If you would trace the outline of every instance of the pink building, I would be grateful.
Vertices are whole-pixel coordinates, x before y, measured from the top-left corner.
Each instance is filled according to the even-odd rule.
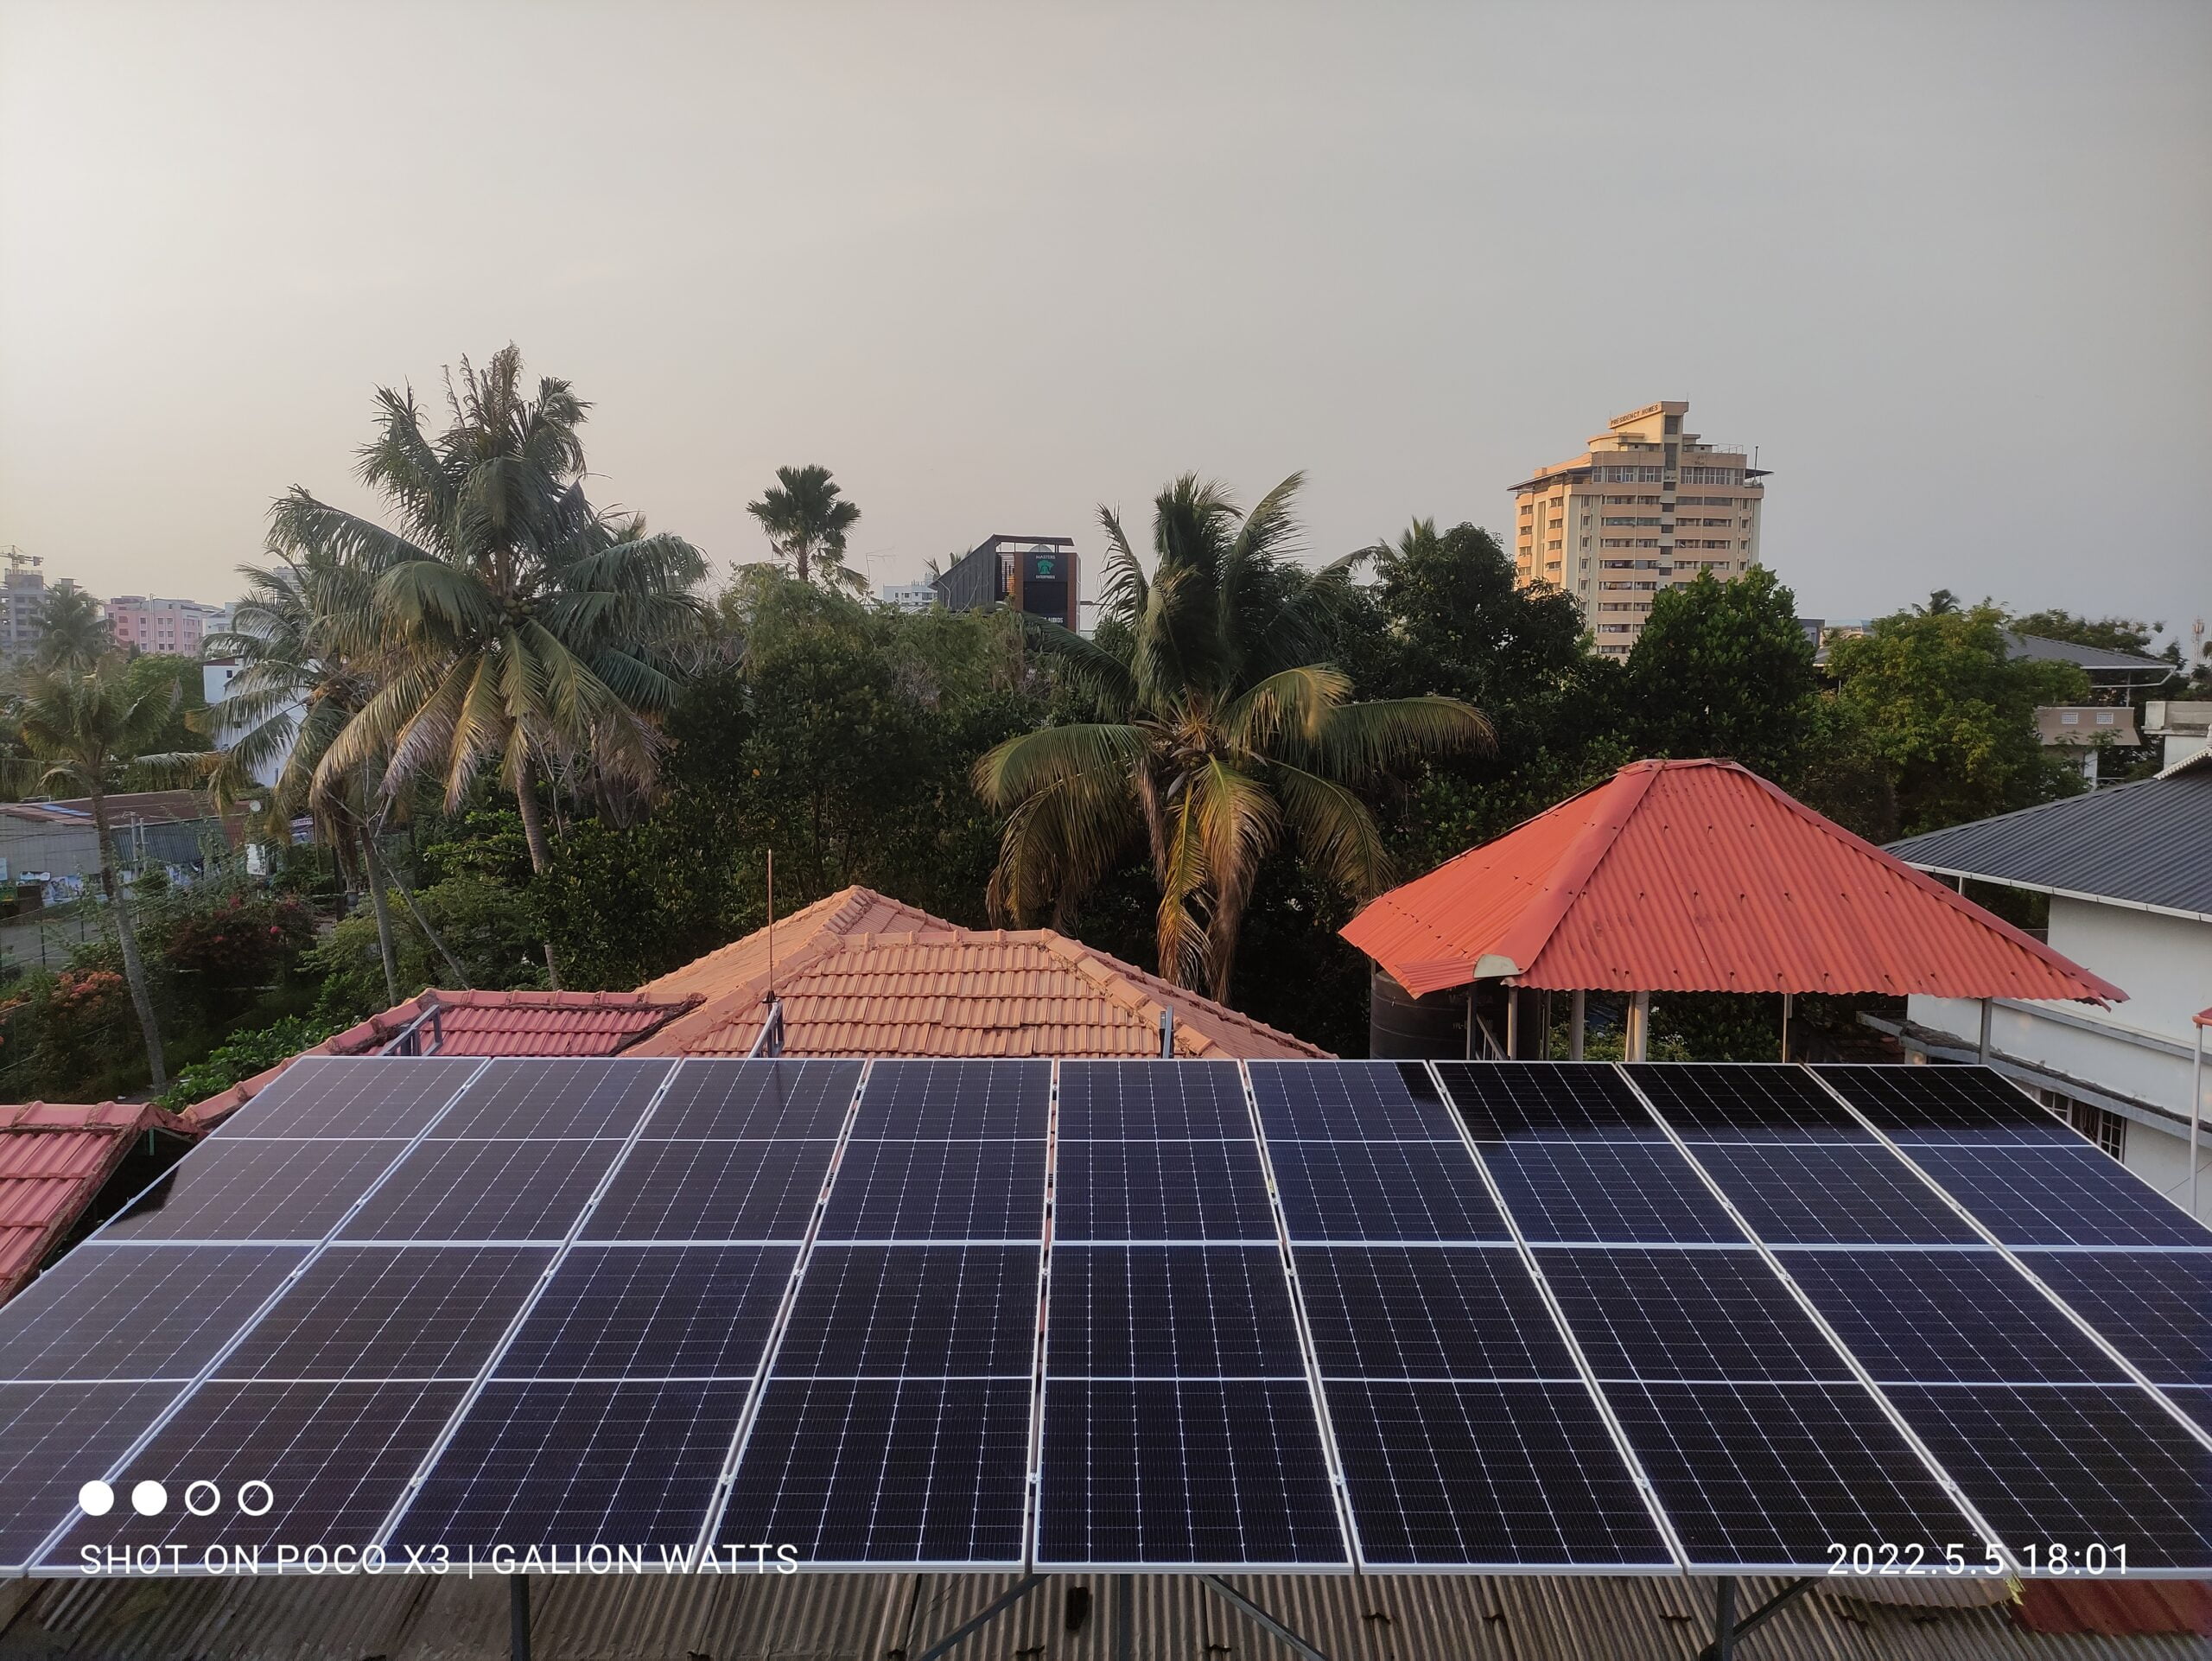
[[[223,627],[224,608],[184,600],[124,595],[109,600],[105,607],[107,620],[118,645],[142,652],[199,657],[205,636]]]

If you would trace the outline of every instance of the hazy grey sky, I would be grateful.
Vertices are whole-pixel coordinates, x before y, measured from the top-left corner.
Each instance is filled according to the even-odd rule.
[[[723,566],[763,552],[742,507],[780,461],[825,462],[865,511],[854,545],[879,582],[993,531],[1074,533],[1094,551],[1096,503],[1138,511],[1172,473],[1200,469],[1250,497],[1303,467],[1311,550],[1331,555],[1425,515],[1504,526],[1510,483],[1649,399],[1688,397],[1694,430],[1758,446],[1772,476],[1763,550],[1812,614],[1877,614],[1944,585],[2014,602],[2187,618],[2212,612],[2212,552],[2201,501],[2212,366],[2212,4],[2181,3],[1330,5],[491,6],[22,3],[0,3],[0,535],[95,589],[229,598],[272,496],[296,481],[342,500],[379,381],[434,386],[442,365],[516,340],[533,370],[568,376],[596,406],[587,436],[599,494],[691,537]]]

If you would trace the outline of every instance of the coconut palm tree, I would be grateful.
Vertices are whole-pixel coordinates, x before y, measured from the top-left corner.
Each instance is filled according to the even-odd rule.
[[[1316,869],[1363,896],[1382,885],[1389,866],[1376,823],[1355,791],[1394,766],[1423,755],[1491,742],[1490,722],[1469,704],[1438,697],[1354,703],[1348,678],[1325,663],[1332,615],[1348,596],[1357,553],[1310,575],[1285,557],[1296,530],[1289,507],[1301,480],[1295,474],[1242,515],[1221,487],[1185,474],[1156,498],[1150,576],[1137,558],[1115,512],[1099,510],[1110,549],[1096,640],[1039,625],[1040,642],[1095,707],[1098,719],[1015,735],[982,757],[973,776],[983,800],[1008,815],[988,897],[995,911],[1019,919],[1049,908],[1065,926],[1083,894],[1134,847],[1146,850],[1160,893],[1156,934],[1160,973],[1175,983],[1227,996],[1243,913],[1262,862],[1288,835]]]
[[[176,713],[175,689],[133,690],[126,678],[124,654],[112,651],[87,663],[71,657],[52,666],[32,666],[21,672],[12,685],[13,721],[31,760],[16,768],[45,793],[88,798],[97,840],[100,889],[115,918],[125,979],[143,1041],[153,1088],[156,1094],[168,1085],[162,1041],[135,932],[129,895],[116,870],[107,795],[138,776],[152,780],[191,773],[206,763],[206,756],[148,753]]]
[[[298,488],[275,506],[271,546],[282,553],[322,553],[374,576],[365,615],[348,627],[378,640],[365,666],[377,684],[316,761],[315,788],[335,791],[362,769],[385,764],[380,789],[389,799],[423,779],[439,784],[448,808],[457,808],[477,775],[492,767],[515,799],[535,870],[543,871],[551,856],[537,786],[550,766],[574,760],[639,785],[651,781],[659,744],[654,718],[671,703],[678,683],[671,654],[702,615],[691,589],[706,564],[693,545],[671,534],[647,535],[642,518],[601,513],[585,497],[580,426],[588,408],[563,381],[543,378],[528,396],[517,350],[506,347],[479,373],[465,360],[448,385],[448,428],[434,438],[410,391],[379,390],[379,434],[362,449],[358,476],[385,499],[400,530],[332,507]]]
[[[100,602],[88,592],[66,581],[46,593],[40,615],[41,633],[32,659],[41,666],[51,668],[72,665],[82,668],[117,648],[111,628],[101,614]]]
[[[844,564],[848,531],[861,515],[856,505],[842,497],[828,468],[817,465],[778,468],[778,484],[766,491],[762,500],[747,504],[747,511],[760,523],[778,557],[790,564],[799,582],[809,582],[818,576],[826,587],[861,590],[868,587],[865,578]]]

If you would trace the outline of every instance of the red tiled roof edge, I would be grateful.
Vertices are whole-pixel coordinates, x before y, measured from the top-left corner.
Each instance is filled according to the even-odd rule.
[[[116,1102],[74,1104],[33,1103],[0,1106],[0,1187],[16,1190],[19,1197],[0,1216],[0,1302],[11,1296],[32,1278],[55,1240],[74,1225],[130,1152],[137,1135],[156,1130],[189,1139],[198,1128],[168,1111],[150,1104]]]

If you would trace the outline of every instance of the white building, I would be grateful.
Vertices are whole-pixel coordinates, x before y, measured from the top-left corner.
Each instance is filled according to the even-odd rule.
[[[876,596],[880,602],[901,612],[910,614],[927,613],[938,602],[938,592],[933,582],[925,581],[912,583],[884,585],[876,589]]]
[[[2185,1205],[2190,1186],[2188,1150],[2196,1013],[2212,1003],[2212,754],[2200,753],[2158,776],[1894,843],[1891,852],[1933,875],[1980,880],[2049,896],[2049,945],[2129,993],[2128,1001],[2106,1009],[2074,1002],[1991,1001],[1987,1039],[1990,1063],[2030,1088],[2145,1180]],[[1972,1002],[1912,996],[1899,1036],[1910,1050],[1942,1060],[1972,1060],[1982,1045],[1982,1008]],[[2205,1134],[2198,1173],[2198,1215],[2212,1220],[2212,1134]]]

